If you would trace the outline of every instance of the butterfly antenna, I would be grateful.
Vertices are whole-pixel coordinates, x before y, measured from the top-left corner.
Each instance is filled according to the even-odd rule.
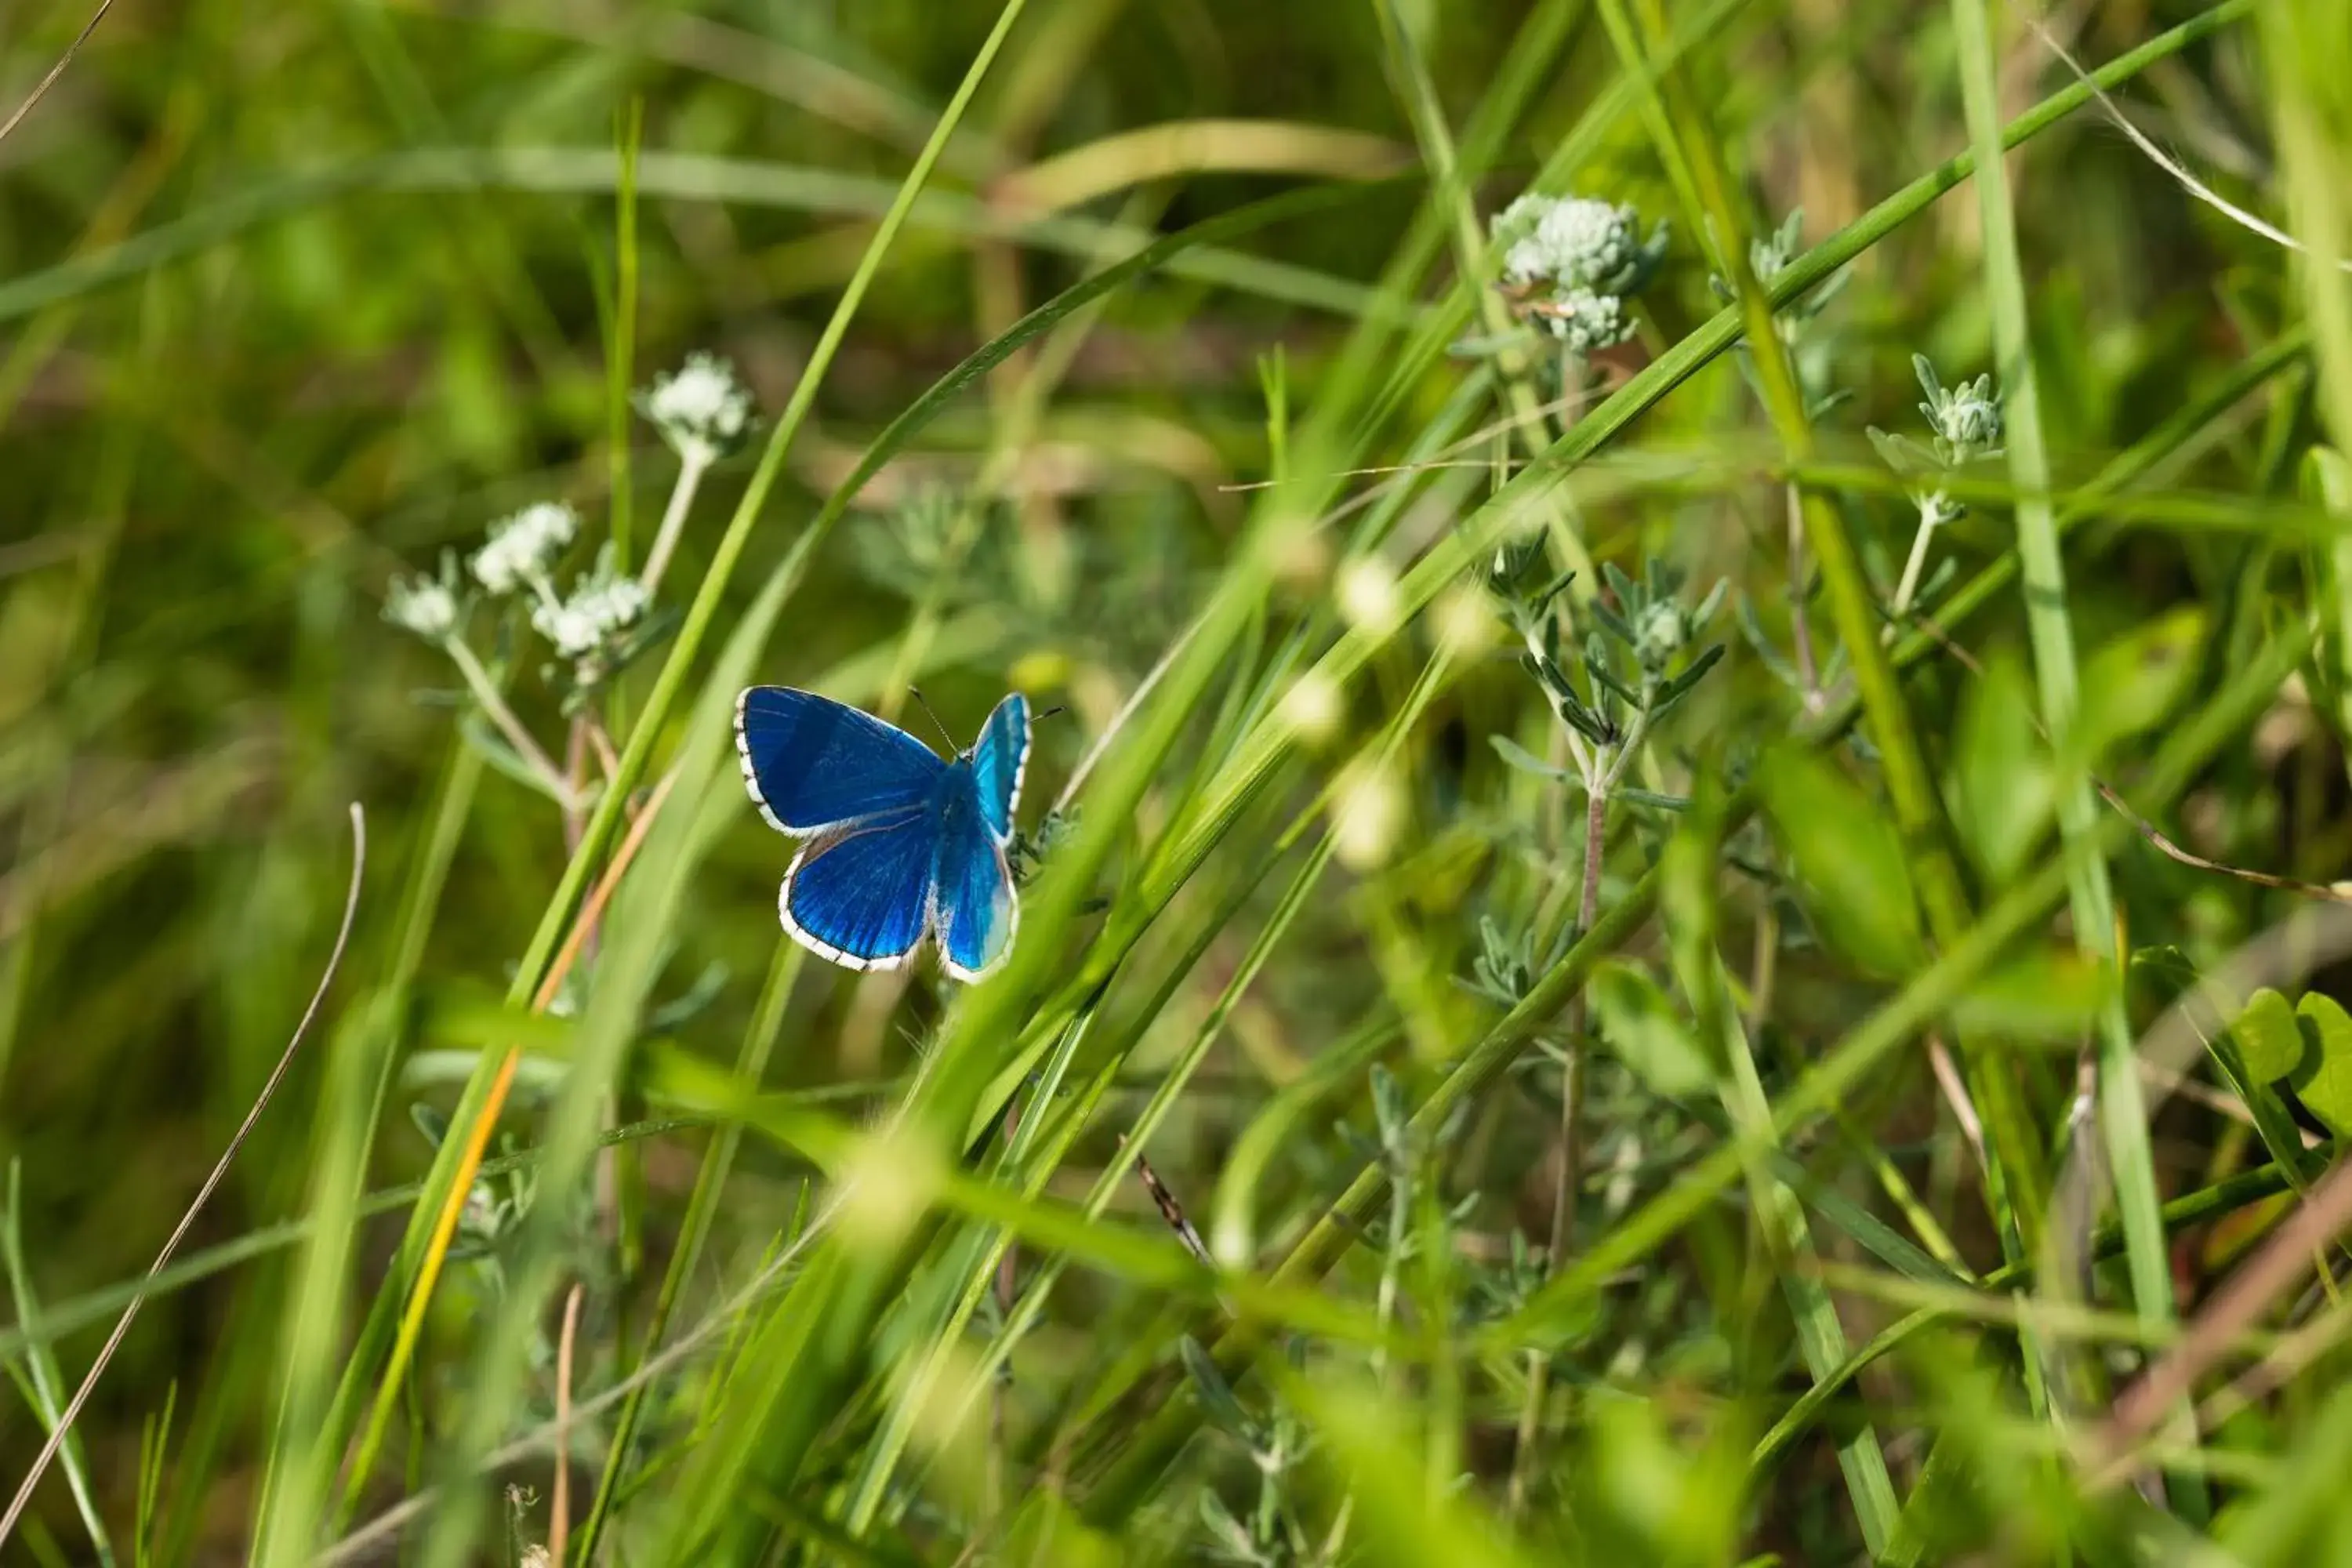
[[[918,688],[910,684],[908,689],[916,703],[920,706],[940,734],[951,754],[961,756],[961,750],[955,743],[951,736]]]
[[[1060,705],[1056,705],[1041,711],[1035,715],[1035,720],[1041,721],[1061,715],[1067,711],[1066,707]]]

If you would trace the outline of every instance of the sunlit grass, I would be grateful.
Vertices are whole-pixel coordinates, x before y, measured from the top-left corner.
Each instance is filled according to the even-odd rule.
[[[10,1458],[24,1476],[125,1306],[144,1307],[4,1549],[30,1562],[801,1563],[2317,1561],[2344,1531],[2343,1271],[2352,1026],[2328,995],[2343,969],[2352,296],[2341,266],[2352,142],[2345,23],[2327,0],[2119,8],[2071,25],[2086,79],[2003,8],[1744,0],[1264,7],[1034,5],[516,14],[350,0],[268,26],[205,2],[110,16],[0,153],[0,443],[12,497],[0,556],[0,1060],[7,1068]],[[987,981],[834,969],[777,930],[786,843],[760,824],[730,756],[737,690],[788,682],[898,718],[916,681],[958,734],[1010,688],[1043,709],[1019,819],[1020,936]],[[354,799],[370,828],[359,919],[320,1026],[178,1258],[141,1279],[284,1047],[335,932]],[[2227,223],[2122,138],[2081,129],[2111,103],[2302,250]],[[89,18],[61,12],[0,24],[7,110]]]

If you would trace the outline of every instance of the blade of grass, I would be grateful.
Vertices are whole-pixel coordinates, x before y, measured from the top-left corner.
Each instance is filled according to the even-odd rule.
[[[1836,633],[1852,664],[1866,728],[1880,754],[1883,774],[1931,935],[1939,947],[1957,942],[1971,919],[1939,795],[1929,773],[1892,661],[1884,651],[1876,601],[1842,512],[1817,485],[1798,485],[1806,539],[1820,566]],[[1703,211],[1719,235],[1722,260],[1736,293],[1759,392],[1790,462],[1804,466],[1814,455],[1814,435],[1787,345],[1775,328],[1772,306],[1754,271],[1744,222],[1718,146],[1696,98],[1675,67],[1661,76],[1662,135],[1689,143],[1681,150]],[[2047,1202],[2047,1181],[2035,1127],[2011,1076],[1972,1035],[1957,1032],[1969,1065],[1969,1086],[1988,1134],[1988,1199],[2011,1257],[2031,1253]],[[1633,69],[1641,59],[1629,19],[1619,29]],[[1643,8],[1653,36],[1664,30],[1653,0]],[[1986,147],[1979,144],[1976,175],[1981,187]],[[1623,0],[1600,0],[1605,12],[1623,10]]]
[[[1997,153],[1999,111],[1991,25],[1985,0],[1951,0],[1966,113],[1979,163],[1977,179],[1986,280],[2003,390],[2009,470],[2020,493],[2015,510],[2022,592],[2039,683],[2042,717],[2058,767],[2057,801],[2074,938],[2086,953],[2122,964],[2114,947],[2116,915],[2104,858],[2093,847],[2102,818],[2084,760],[2070,742],[2080,697],[2058,532],[2047,497],[2050,481],[2021,269],[2004,163]],[[2152,1150],[2123,988],[2107,987],[2095,1021],[2099,1070],[2099,1113],[2108,1167],[2127,1243],[2126,1258],[2136,1310],[2154,1328],[2174,1321],[2170,1264],[2164,1246]],[[2208,1513],[2201,1486],[2182,1477],[2175,1502],[2192,1523]]]
[[[248,1111],[148,1270],[149,1280],[168,1267],[179,1245],[203,1210],[278,1087],[321,1007],[340,965],[356,916],[363,878],[366,843],[364,816],[359,804],[349,807],[352,837],[352,863],[349,889],[338,932],[319,983],[274,1068],[259,1089]],[[0,1542],[4,1542],[22,1513],[47,1467],[68,1436],[72,1425],[143,1305],[144,1292],[129,1301],[72,1397],[55,1418],[47,1438],[0,1519]],[[102,1557],[111,1560],[101,1533],[95,1535]]]
[[[142,232],[127,240],[0,283],[0,321],[131,279],[288,217],[367,192],[433,196],[460,190],[551,195],[607,195],[618,189],[621,160],[604,146],[503,149],[424,149],[356,160],[320,171],[284,176],[226,194],[184,218]],[[719,203],[873,218],[898,230],[910,226],[959,237],[1001,238],[1082,258],[1148,246],[1155,235],[1082,216],[1025,217],[958,193],[930,191],[899,212],[903,184],[808,165],[649,151],[635,161],[638,197]],[[1350,280],[1240,252],[1206,247],[1168,263],[1173,275],[1347,317],[1374,309],[1375,293]],[[1381,189],[1387,181],[1367,181],[1364,188]]]

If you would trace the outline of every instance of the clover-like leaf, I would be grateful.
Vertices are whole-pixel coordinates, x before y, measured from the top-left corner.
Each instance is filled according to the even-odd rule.
[[[2305,1107],[2337,1136],[2352,1135],[2352,1016],[2330,997],[2315,993],[2304,995],[2295,1011],[2306,1045],[2304,1059],[2290,1080]]]
[[[2300,1065],[2306,1047],[2294,1009],[2281,993],[2267,987],[2256,991],[2231,1027],[2247,1068],[2256,1080],[2266,1084],[2293,1076]]]
[[[2202,608],[2191,605],[2150,622],[2100,647],[2083,665],[2079,714],[2071,740],[2076,755],[2092,766],[2118,742],[2154,729],[2179,704],[2196,671],[2208,622]]]
[[[2022,660],[2005,647],[1989,657],[1982,678],[1968,686],[1960,700],[1948,786],[1955,828],[1970,858],[1990,884],[2003,884],[2019,873],[2048,829],[2054,809],[2055,783],[2050,756],[2035,728],[2033,691]]]
[[[1873,973],[1889,977],[1908,973],[1926,958],[1914,892],[1899,832],[1861,789],[1824,758],[1788,747],[1767,755],[1755,778],[1767,813],[1795,871],[1801,902],[1826,941]]]
[[[1603,1038],[1635,1074],[1656,1093],[1669,1097],[1691,1093],[1711,1083],[1715,1069],[1670,1000],[1649,975],[1635,966],[1613,959],[1597,966],[1586,987]]]

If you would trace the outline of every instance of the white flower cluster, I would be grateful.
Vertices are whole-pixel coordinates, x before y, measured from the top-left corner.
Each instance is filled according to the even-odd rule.
[[[614,573],[609,545],[599,556],[595,568],[576,581],[569,596],[561,600],[546,593],[532,610],[531,624],[566,658],[580,659],[597,652],[614,637],[640,619],[650,605],[650,594],[635,579]]]
[[[1555,336],[1571,352],[1582,357],[1628,340],[1633,334],[1634,327],[1620,296],[1580,289],[1570,289],[1538,310]]]
[[[753,398],[726,359],[698,351],[676,372],[656,377],[651,387],[638,396],[639,409],[683,460],[705,465],[738,448],[750,431],[754,413]]]
[[[1504,277],[1508,287],[1527,297],[1527,308],[1573,352],[1582,355],[1626,340],[1633,326],[1623,300],[1648,281],[1663,258],[1667,244],[1665,225],[1659,224],[1646,241],[1642,238],[1634,208],[1593,199],[1526,193],[1494,219],[1493,233],[1504,245]]]
[[[488,542],[472,558],[471,570],[476,579],[492,595],[504,595],[524,586],[543,584],[553,562],[578,534],[579,515],[568,505],[554,502],[539,502],[491,526]]]
[[[429,642],[441,643],[456,632],[460,614],[460,604],[447,579],[455,574],[446,562],[442,579],[423,575],[394,579],[388,589],[383,613],[386,620]]]

